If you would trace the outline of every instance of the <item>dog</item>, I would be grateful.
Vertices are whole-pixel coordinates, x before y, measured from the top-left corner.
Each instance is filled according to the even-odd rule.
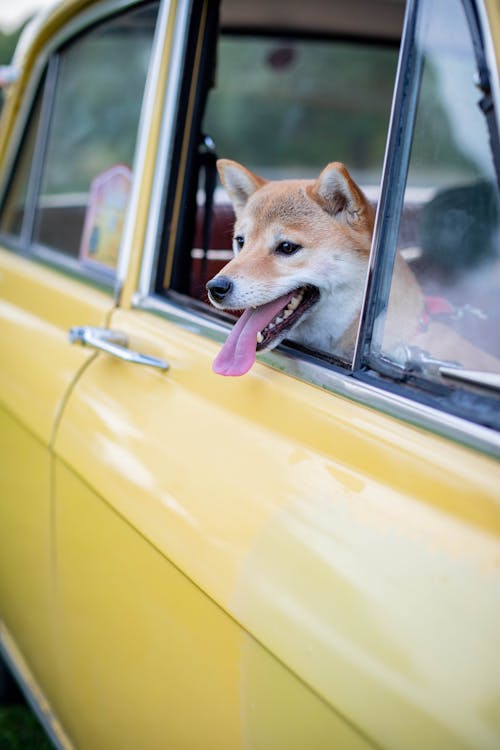
[[[221,180],[232,202],[236,218],[233,242],[234,258],[206,285],[210,302],[220,310],[244,310],[212,365],[216,373],[229,376],[243,375],[253,366],[257,351],[273,349],[285,338],[349,361],[353,354],[364,293],[374,222],[374,209],[343,163],[334,162],[327,165],[316,180],[292,180],[266,181],[235,161],[220,158],[216,164]],[[441,359],[458,359],[462,366],[498,370],[498,361],[475,348],[442,323],[421,324],[427,314],[425,297],[413,273],[397,252],[384,334],[384,351],[391,351],[408,342]]]

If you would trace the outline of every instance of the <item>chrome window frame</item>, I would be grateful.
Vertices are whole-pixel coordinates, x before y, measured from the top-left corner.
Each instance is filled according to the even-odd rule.
[[[117,269],[101,269],[84,266],[77,260],[54,248],[37,243],[33,239],[33,217],[24,216],[21,235],[13,235],[0,232],[0,241],[5,248],[81,279],[97,284],[110,291],[118,298],[123,283],[130,258],[146,149],[148,140],[161,57],[170,8],[172,0],[159,0],[159,7],[145,87],[142,101],[132,168],[132,183],[129,203],[118,255]],[[20,111],[16,116],[13,131],[10,135],[0,189],[0,207],[3,205],[33,106],[44,72],[49,69],[52,57],[62,46],[93,26],[130,9],[138,8],[152,0],[105,0],[82,11],[71,19],[48,40],[38,54],[23,95]],[[37,173],[43,165],[48,128],[42,122],[45,110],[51,110],[44,116],[49,119],[53,105],[53,90],[50,94],[50,99],[46,102],[46,92],[42,91],[42,110],[36,138],[36,149],[41,143],[43,152],[30,172],[28,183],[28,193],[37,194],[39,177]],[[14,66],[20,66],[22,58],[52,12],[41,12],[28,26],[19,41],[13,61]],[[53,86],[54,81],[46,80],[46,86]]]
[[[500,434],[490,429],[369,383],[356,378],[354,371],[344,371],[307,358],[290,347],[283,345],[278,349],[261,353],[257,357],[259,361],[285,374],[344,398],[394,417],[415,427],[424,429],[496,457],[500,457]],[[230,329],[229,325],[207,315],[192,311],[186,306],[156,295],[143,296],[137,292],[132,299],[133,309],[153,313],[191,332],[220,343],[224,342]]]
[[[153,292],[154,288],[156,268],[161,242],[160,228],[163,216],[173,156],[174,144],[177,128],[176,115],[181,94],[182,78],[189,28],[189,18],[192,8],[192,0],[178,0],[173,33],[173,43],[166,84],[160,131],[160,137],[157,149],[155,172],[151,191],[146,233],[137,293],[143,299]],[[152,91],[153,98],[156,92]]]
[[[275,369],[332,393],[385,413],[410,424],[447,438],[490,455],[500,457],[500,434],[491,429],[420,402],[357,377],[356,366],[361,367],[368,326],[373,323],[366,316],[367,301],[375,294],[374,273],[381,254],[387,252],[383,244],[381,231],[384,209],[382,201],[377,212],[376,225],[369,265],[362,319],[359,328],[353,369],[346,370],[303,354],[284,344],[275,350],[258,354],[258,360]],[[175,88],[169,91],[165,104],[161,129],[163,136],[159,153],[162,157],[155,171],[153,191],[148,220],[148,235],[137,290],[132,299],[133,309],[152,313],[189,331],[218,342],[224,342],[231,326],[214,313],[198,311],[172,294],[168,298],[154,293],[155,277],[162,213],[168,181],[167,164],[170,165],[175,133],[175,104],[179,94],[179,81],[184,59],[185,35],[176,46],[175,54],[171,62],[176,75]],[[398,118],[401,114],[405,92],[404,82],[413,39],[416,9],[419,0],[408,0],[390,119],[390,124],[383,169],[382,188],[387,200],[393,185],[395,170],[394,152],[401,129]],[[180,0],[179,5],[183,24],[190,5],[189,0]],[[405,180],[399,180],[400,202],[405,188]]]

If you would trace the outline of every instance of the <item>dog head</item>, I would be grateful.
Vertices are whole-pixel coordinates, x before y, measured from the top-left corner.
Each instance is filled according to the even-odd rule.
[[[223,159],[218,161],[219,174],[233,204],[236,216],[233,244],[234,257],[207,285],[210,300],[215,307],[226,310],[245,310],[213,365],[219,374],[242,375],[253,365],[256,351],[273,348],[287,336],[313,347],[321,342],[330,344],[341,337],[359,311],[373,227],[373,209],[342,163],[331,163],[323,170],[317,180],[266,181],[235,162]]]

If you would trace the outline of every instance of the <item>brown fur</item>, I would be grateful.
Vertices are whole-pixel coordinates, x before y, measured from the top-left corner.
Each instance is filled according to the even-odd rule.
[[[305,284],[315,285],[321,292],[320,300],[286,336],[311,347],[348,357],[353,353],[363,295],[374,221],[374,210],[343,164],[336,162],[329,164],[316,180],[288,180],[267,182],[235,162],[219,159],[219,173],[234,206],[236,217],[234,235],[244,237],[244,246],[218,275],[231,280],[234,289],[223,302],[211,301],[222,309],[240,309],[262,305]],[[425,333],[419,333],[419,324],[424,306],[424,296],[412,271],[398,253],[395,266],[388,314],[385,327],[384,349],[390,351],[400,343],[416,345],[438,358],[456,360],[466,367],[498,370],[498,361],[475,347],[450,330],[444,336],[442,324],[431,323]],[[275,250],[285,240],[301,246],[300,252],[285,257]]]

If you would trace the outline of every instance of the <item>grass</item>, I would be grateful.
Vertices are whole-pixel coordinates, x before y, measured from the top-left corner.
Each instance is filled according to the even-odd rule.
[[[53,746],[45,734],[36,717],[26,704],[21,703],[13,705],[0,706],[0,750],[53,750]]]

